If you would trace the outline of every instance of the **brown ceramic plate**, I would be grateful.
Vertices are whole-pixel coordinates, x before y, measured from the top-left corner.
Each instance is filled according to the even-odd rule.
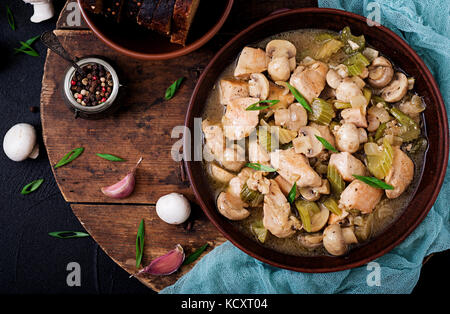
[[[175,58],[189,53],[199,48],[212,38],[220,29],[229,15],[234,0],[215,0],[213,1],[201,1],[190,30],[186,46],[170,43],[170,38],[161,35],[136,24],[112,23],[103,17],[86,11],[80,6],[81,12],[84,19],[92,31],[107,45],[121,53],[137,59],[148,60],[163,60]],[[77,0],[79,4],[81,0]]]
[[[391,59],[394,63],[416,79],[416,91],[423,96],[427,106],[425,114],[429,143],[429,148],[422,179],[413,199],[400,217],[383,232],[366,243],[350,251],[347,255],[338,257],[327,256],[301,257],[284,254],[264,247],[241,233],[225,218],[216,209],[214,196],[210,192],[208,180],[202,169],[202,163],[198,161],[185,161],[186,170],[197,199],[203,210],[216,227],[236,246],[251,256],[271,265],[301,272],[328,272],[348,269],[362,265],[388,252],[402,241],[417,227],[427,214],[435,201],[443,182],[448,158],[448,125],[446,111],[442,97],[435,81],[425,64],[408,44],[384,26],[369,27],[364,17],[341,10],[314,8],[292,10],[270,16],[250,26],[235,37],[218,52],[201,75],[191,98],[185,123],[193,131],[195,117],[201,117],[203,107],[207,97],[216,80],[225,67],[234,61],[244,46],[257,42],[269,36],[286,31],[304,28],[328,29],[338,31],[348,24],[355,35],[364,34],[368,42]]]

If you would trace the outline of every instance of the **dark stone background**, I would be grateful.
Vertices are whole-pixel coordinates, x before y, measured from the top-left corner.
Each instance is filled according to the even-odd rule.
[[[45,149],[41,140],[40,155],[37,160],[28,160],[18,163],[10,161],[2,151],[0,157],[0,293],[17,294],[39,293],[90,294],[105,294],[154,293],[133,278],[129,279],[127,273],[113,262],[91,238],[71,239],[59,239],[48,236],[48,232],[66,230],[84,230],[63,198],[53,178]],[[16,123],[25,122],[34,125],[40,134],[41,128],[39,112],[34,113],[29,110],[31,106],[39,106],[41,86],[46,50],[40,42],[33,44],[41,57],[33,57],[23,54],[14,54],[13,48],[19,46],[19,41],[24,41],[45,31],[54,29],[58,14],[66,0],[54,0],[57,15],[51,20],[36,24],[30,22],[29,18],[32,14],[32,7],[18,0],[2,0],[0,4],[0,132],[1,140],[9,128]],[[444,277],[448,277],[449,251],[435,255],[425,265],[414,293],[438,291],[439,287],[436,282]],[[66,267],[69,262],[78,262],[81,266],[81,287],[69,287],[66,283],[67,272]],[[37,178],[45,178],[44,184],[37,191],[25,196],[20,194],[21,187]],[[14,15],[17,29],[13,31],[9,28],[6,17],[6,4],[10,7]]]

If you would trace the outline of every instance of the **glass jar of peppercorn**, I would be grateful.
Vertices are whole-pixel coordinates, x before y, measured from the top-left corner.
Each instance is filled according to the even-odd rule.
[[[120,85],[118,75],[112,66],[104,60],[96,57],[87,57],[76,62],[84,73],[78,72],[74,67],[70,66],[66,71],[63,84],[63,96],[67,105],[75,114],[75,118],[94,119],[102,118],[116,110],[120,103],[115,101],[118,97]]]

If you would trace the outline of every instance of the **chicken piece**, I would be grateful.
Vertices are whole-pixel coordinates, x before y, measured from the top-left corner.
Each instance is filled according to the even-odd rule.
[[[264,50],[258,48],[244,47],[239,57],[237,65],[234,72],[234,77],[242,79],[248,79],[252,73],[260,73],[267,70],[269,59]]]
[[[351,154],[347,152],[336,153],[331,155],[329,162],[329,166],[334,166],[345,181],[352,181],[355,179],[353,175],[365,176],[367,172],[364,164],[358,159]]]
[[[295,99],[292,93],[290,93],[288,89],[277,85],[271,82],[269,84],[269,94],[267,98],[267,99],[272,100],[278,100],[280,101],[269,109],[274,110],[283,108],[286,109],[289,105],[293,103]]]
[[[315,98],[318,97],[324,88],[326,83],[326,76],[328,69],[328,65],[320,61],[316,61],[311,64],[307,66],[298,66],[295,70],[291,76],[290,80],[290,84],[296,88],[303,96],[309,103]]]
[[[256,139],[249,141],[249,161],[253,163],[259,163],[263,165],[270,166],[270,157],[268,153],[265,148],[260,145]]]
[[[325,125],[320,125],[314,122],[312,122],[308,125],[316,129],[320,132],[322,138],[323,138],[329,142],[334,148],[335,146],[335,140],[334,136],[331,132],[329,126]]]
[[[352,123],[359,127],[367,128],[367,126],[368,126],[366,117],[360,107],[356,107],[358,108],[348,108],[341,111],[341,117],[344,119],[345,123]]]
[[[398,146],[394,146],[393,149],[394,150],[393,163],[391,168],[385,179],[386,182],[394,187],[394,190],[386,190],[387,197],[391,199],[396,198],[402,194],[413,180],[414,172],[414,164],[407,154],[402,151]]]
[[[275,125],[283,126],[290,130],[297,131],[303,126],[307,126],[306,125],[308,121],[308,116],[306,111],[302,105],[298,103],[292,103],[288,109],[281,109],[275,110],[274,115],[275,121]]]
[[[348,103],[350,103],[350,100],[355,96],[363,96],[362,90],[361,89],[355,82],[352,78],[345,78],[338,86],[336,89],[336,96],[337,100]]]
[[[275,182],[276,181],[284,195],[287,197],[292,188],[293,184],[290,183],[286,180],[280,175],[279,175],[274,178]]]
[[[276,181],[270,180],[269,194],[265,195],[264,198],[263,213],[264,211],[263,223],[264,227],[274,235],[279,238],[287,238],[295,233],[294,227],[299,228],[299,222],[295,217],[291,215],[291,206],[281,191]]]
[[[296,182],[298,188],[303,187],[317,187],[322,185],[322,181],[320,177],[309,164],[308,159],[302,154],[296,154],[293,147],[286,150],[280,150],[270,153],[271,165],[277,170],[280,175],[292,185]]]
[[[247,82],[234,79],[223,79],[219,81],[220,99],[220,103],[224,105],[229,105],[232,99],[242,97],[249,97],[249,88]]]
[[[252,110],[247,111],[246,108],[255,103],[259,101],[259,98],[245,97],[243,98],[238,98],[232,99],[227,107],[225,114],[222,118],[222,122],[225,136],[231,140],[239,140],[244,138],[248,136],[255,128],[258,124],[259,120],[258,117],[260,112],[256,110]]]
[[[207,149],[209,149],[215,160],[222,164],[227,170],[235,171],[239,171],[243,167],[245,163],[245,150],[239,145],[235,144],[225,147],[226,143],[222,128],[219,124],[214,124],[206,118],[202,123],[202,129],[204,134],[205,140],[205,145]]]
[[[383,194],[383,190],[372,187],[358,180],[354,180],[348,185],[342,193],[340,198],[339,205],[342,208],[348,210],[353,209],[357,209],[361,211],[361,213],[366,214],[371,213],[375,207],[380,201]]]

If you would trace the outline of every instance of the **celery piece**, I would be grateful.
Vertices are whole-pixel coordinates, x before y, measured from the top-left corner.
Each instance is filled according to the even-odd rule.
[[[264,243],[266,240],[268,235],[268,231],[267,230],[264,226],[262,221],[255,221],[250,225],[251,230],[253,233],[257,238],[259,242]]]
[[[308,119],[323,125],[329,125],[332,119],[335,117],[335,113],[332,105],[326,101],[322,99],[318,98],[314,98],[314,99],[311,104],[311,106],[312,112],[308,114]]]
[[[317,59],[321,60],[326,59],[330,57],[345,45],[341,41],[334,39],[330,39],[332,40],[325,41],[317,52],[315,56],[315,59]]]
[[[264,196],[263,194],[258,191],[252,190],[248,187],[246,183],[245,183],[241,190],[240,195],[241,199],[252,207],[255,207],[259,205],[263,202]]]
[[[326,197],[321,203],[331,212],[338,216],[339,216],[342,214],[342,210],[338,207],[338,204],[336,200],[332,197]]]
[[[320,209],[316,203],[314,202],[313,202],[300,199],[295,202],[295,205],[299,213],[301,221],[302,221],[303,227],[307,232],[311,232],[312,228],[311,221],[312,214],[313,215],[320,212]]]
[[[345,188],[345,183],[342,177],[339,173],[335,167],[329,164],[328,166],[327,173],[327,178],[330,184],[331,188],[332,191],[335,196],[339,197]]]

